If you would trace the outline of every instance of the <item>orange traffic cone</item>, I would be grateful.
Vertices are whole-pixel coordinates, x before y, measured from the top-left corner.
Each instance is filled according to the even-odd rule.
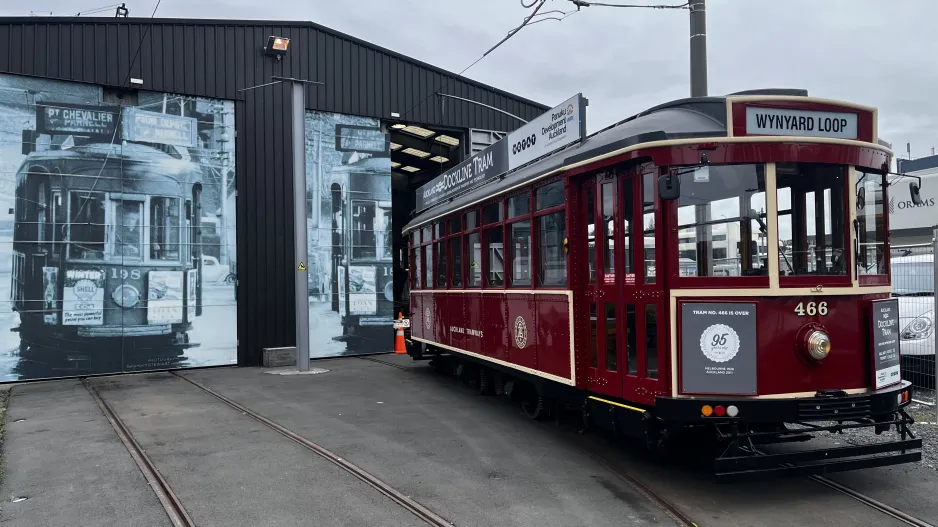
[[[404,333],[403,324],[400,324],[396,330],[395,345],[394,350],[395,354],[406,354],[405,339]],[[399,312],[399,320],[403,320],[403,315]]]

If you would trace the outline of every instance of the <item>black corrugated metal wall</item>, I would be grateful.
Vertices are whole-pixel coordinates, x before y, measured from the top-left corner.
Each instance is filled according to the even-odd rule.
[[[519,126],[518,120],[478,106],[448,99],[443,103],[431,95],[445,87],[445,92],[487,104],[530,120],[549,108],[461,77],[312,23],[155,19],[29,18],[0,18],[0,72],[121,87],[236,100],[236,145],[238,261],[238,362],[242,365],[259,365],[262,348],[294,345],[294,288],[291,132],[289,117],[289,85],[280,84],[243,92],[238,90],[270,82],[272,75],[324,82],[308,89],[307,109],[388,119],[394,111],[409,121],[431,125],[509,131]],[[270,34],[291,38],[290,50],[281,62],[262,54],[262,48]],[[143,79],[143,85],[129,85],[129,77]],[[142,37],[138,58],[129,69]]]

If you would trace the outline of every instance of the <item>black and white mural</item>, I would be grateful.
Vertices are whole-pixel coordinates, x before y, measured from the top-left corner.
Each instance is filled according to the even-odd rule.
[[[119,98],[96,86],[0,74],[0,381],[100,373],[236,363],[236,275],[234,103],[147,91]]]
[[[315,358],[351,354],[388,352],[393,349],[393,277],[391,244],[391,165],[388,135],[382,131],[377,119],[309,111],[306,116],[308,256],[310,336],[310,357]]]

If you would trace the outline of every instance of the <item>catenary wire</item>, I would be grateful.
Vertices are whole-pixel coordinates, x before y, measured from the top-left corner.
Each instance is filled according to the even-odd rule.
[[[443,85],[438,89],[429,94],[408,110],[400,115],[405,118],[417,108],[425,103],[431,97],[440,91],[446,89],[455,81],[457,77],[462,76],[465,72],[483,59],[489,54],[503,44],[527,25],[543,6],[547,0],[533,0],[530,6],[527,5],[521,0],[522,5],[526,7],[536,6],[533,13],[526,17],[520,25],[509,32],[507,36],[490,48],[477,59],[457,74],[453,76]]]

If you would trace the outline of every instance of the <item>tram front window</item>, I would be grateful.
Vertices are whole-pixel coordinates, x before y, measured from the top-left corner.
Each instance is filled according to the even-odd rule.
[[[111,223],[113,238],[108,240],[113,248],[110,252],[113,256],[136,259],[142,259],[142,246],[143,202],[127,200],[114,200],[114,219]]]
[[[71,192],[69,198],[68,214],[70,219],[68,226],[69,236],[69,257],[78,260],[100,260],[104,259],[106,215],[106,202],[104,193],[80,192]]]
[[[805,275],[846,275],[848,271],[846,263],[847,237],[845,195],[846,169],[841,166],[810,163],[780,163],[776,164],[779,238],[780,247],[779,268],[780,276]]]
[[[691,170],[682,169],[680,174],[681,194],[678,204],[678,252],[682,262],[686,259],[693,265],[680,265],[681,276],[767,276],[768,268],[766,254],[768,238],[766,215],[764,165],[743,164],[739,165],[713,165]]]

